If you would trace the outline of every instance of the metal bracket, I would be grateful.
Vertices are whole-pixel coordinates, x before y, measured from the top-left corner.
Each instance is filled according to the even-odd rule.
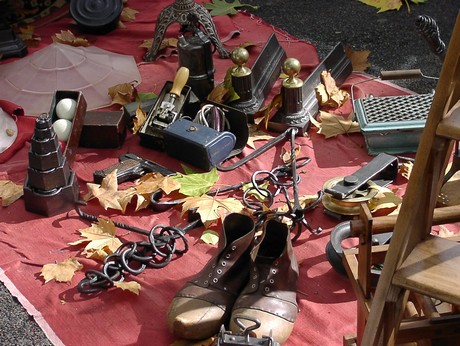
[[[345,177],[334,185],[326,188],[324,191],[337,199],[342,200],[346,198],[370,180],[380,186],[384,186],[388,184],[396,178],[398,171],[398,158],[384,153],[381,153],[371,161],[351,175]]]
[[[280,74],[282,62],[286,59],[286,54],[284,50],[280,45],[274,33],[272,34],[260,53],[251,69],[252,79],[252,99],[247,101],[241,102],[235,101],[230,103],[229,105],[246,113],[248,117],[248,122],[253,123],[254,121],[254,113],[259,110],[266,97],[267,97]]]
[[[352,66],[351,62],[345,53],[344,47],[342,43],[338,43],[322,62],[314,70],[304,82],[302,93],[303,92],[304,107],[310,115],[315,116],[319,110],[319,105],[316,96],[315,88],[321,84],[321,73],[324,71],[330,71],[332,77],[335,81],[337,86],[341,86],[346,79],[352,72]]]
[[[314,70],[307,78],[304,82],[302,88],[302,108],[299,112],[291,114],[286,114],[281,110],[274,115],[270,120],[268,124],[269,129],[280,132],[284,131],[287,127],[298,127],[300,135],[304,135],[309,128],[310,124],[309,116],[315,116],[319,110],[319,106],[316,94],[315,88],[321,84],[321,73],[324,71],[330,71],[332,77],[335,81],[337,86],[340,86],[352,72],[352,67],[351,62],[346,55],[343,45],[339,42],[327,56]]]

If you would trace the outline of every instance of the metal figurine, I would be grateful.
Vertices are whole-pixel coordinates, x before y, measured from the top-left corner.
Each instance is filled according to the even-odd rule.
[[[246,49],[241,47],[236,47],[231,53],[231,60],[236,65],[232,68],[231,75],[232,85],[235,91],[239,97],[238,102],[249,102],[254,101],[252,93],[252,70],[245,65],[249,59],[249,54]]]
[[[232,102],[229,104],[233,107],[241,110],[247,114],[249,124],[254,122],[253,114],[259,109],[263,99],[259,99],[254,96],[254,76],[251,69],[245,65],[249,59],[249,53],[245,48],[237,47],[231,53],[231,59],[234,64],[234,66],[231,71],[231,83],[235,93],[239,96],[238,100]]]
[[[144,61],[152,61],[156,59],[158,51],[167,29],[173,23],[178,22],[181,26],[185,26],[189,25],[189,15],[192,14],[198,19],[198,23],[202,25],[204,31],[213,43],[221,58],[228,58],[230,54],[223,46],[217,33],[214,23],[210,14],[206,8],[192,0],[176,0],[174,3],[164,8],[161,12],[157,20],[157,24],[155,30],[153,43],[151,48],[144,57]]]
[[[31,147],[29,153],[29,165],[26,179],[24,185],[24,192],[25,210],[46,216],[52,216],[64,211],[72,210],[78,197],[79,190],[77,179],[75,173],[71,170],[67,157],[63,155],[57,136],[52,127],[51,118],[48,114],[42,114],[36,120],[34,133],[31,140]]]
[[[300,134],[304,135],[308,129],[310,124],[309,116],[306,108],[304,107],[303,92],[302,88],[304,83],[301,79],[296,76],[300,73],[301,65],[299,60],[292,58],[287,58],[282,65],[282,70],[288,77],[283,81],[281,90],[282,100],[282,106],[269,123],[269,129],[280,132],[284,131],[290,127],[294,127],[298,129]]]

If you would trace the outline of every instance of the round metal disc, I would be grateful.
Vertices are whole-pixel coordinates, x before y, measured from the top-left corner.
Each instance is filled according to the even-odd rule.
[[[341,200],[335,198],[330,194],[324,193],[322,200],[324,207],[330,211],[340,215],[359,215],[360,209],[360,203],[369,201],[372,198],[378,193],[377,189],[370,187],[372,185],[370,181],[369,183],[364,185],[362,188],[355,191],[351,194],[349,198]],[[335,177],[326,182],[323,186],[323,191],[327,188],[331,188],[340,181],[342,181],[344,177]]]

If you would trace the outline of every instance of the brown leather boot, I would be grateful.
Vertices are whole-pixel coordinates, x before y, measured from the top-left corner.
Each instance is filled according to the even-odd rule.
[[[251,258],[250,257],[254,239],[254,222],[250,216],[237,213],[227,215],[223,222],[223,231],[219,241],[217,254],[211,258],[202,270],[192,279],[185,284],[176,295],[169,307],[167,315],[167,321],[169,329],[176,337],[193,340],[206,339],[218,333],[221,325],[228,322],[232,307],[236,299],[248,281]]]
[[[234,305],[229,329],[234,333],[240,333],[242,329],[234,322],[234,317],[238,315],[257,319],[262,325],[253,331],[258,338],[272,334],[273,338],[282,345],[291,334],[298,312],[298,307],[296,299],[296,287],[299,274],[298,264],[293,251],[289,230],[286,224],[273,220],[268,220],[265,225],[264,237],[260,243],[254,247],[254,254],[257,253],[251,266],[250,279],[248,283]]]

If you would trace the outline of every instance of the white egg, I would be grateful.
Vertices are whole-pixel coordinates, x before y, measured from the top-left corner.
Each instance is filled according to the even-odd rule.
[[[72,126],[72,122],[66,119],[57,119],[53,124],[53,128],[59,140],[64,142],[68,140],[71,130]]]
[[[55,111],[58,118],[63,119],[71,120],[74,118],[77,104],[75,100],[70,98],[65,98],[63,99],[62,99],[57,103]]]

